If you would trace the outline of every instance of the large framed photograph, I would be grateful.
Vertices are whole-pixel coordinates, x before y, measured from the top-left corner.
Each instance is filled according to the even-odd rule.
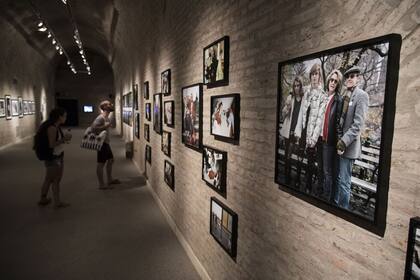
[[[147,121],[151,121],[151,103],[145,103],[145,117]]]
[[[202,176],[202,178],[206,183],[209,186],[221,195],[226,198],[226,191],[227,157],[227,153],[207,146],[203,146]]]
[[[196,150],[201,151],[202,145],[202,85],[203,84],[199,83],[182,88],[182,141],[186,146]]]
[[[140,114],[137,112],[136,114],[134,128],[134,133],[137,139],[140,139]]]
[[[226,252],[236,261],[237,245],[238,218],[237,214],[221,202],[215,197],[211,197],[210,226],[210,233]]]
[[[395,98],[398,81],[399,59],[401,40],[399,35],[393,34],[332,49],[280,63],[278,76],[279,82],[277,116],[276,170],[275,179],[281,189],[289,192],[315,205],[382,236],[385,230],[390,165],[395,109]]]
[[[152,151],[151,146],[150,146],[146,144],[145,147],[145,158],[146,162],[149,162],[149,164],[152,164]]]
[[[134,99],[133,101],[134,105],[133,109],[136,110],[138,110],[139,109],[138,104],[138,84],[133,84],[133,99]]]
[[[169,187],[174,191],[175,186],[174,185],[174,165],[167,160],[165,160],[164,163],[164,180]]]
[[[420,280],[420,256],[419,258],[420,252],[420,217],[415,217],[410,219],[409,232],[407,246],[406,258],[405,273],[404,280]]]
[[[149,98],[149,83],[147,80],[145,83],[144,81],[143,88],[143,93],[144,99],[148,100]]]
[[[150,129],[149,124],[144,124],[144,139],[149,142],[150,140]]]
[[[164,104],[164,123],[169,127],[174,127],[174,101],[165,101]]]
[[[6,116],[6,105],[5,100],[4,98],[0,98],[0,118],[2,118]]]
[[[5,107],[6,119],[8,120],[12,119],[12,111],[11,96],[9,95],[5,95]]]
[[[169,157],[171,156],[171,133],[166,131],[163,131],[161,139],[161,149],[163,153]]]
[[[208,88],[228,85],[229,79],[229,37],[225,36],[204,48],[203,53],[203,82]]]
[[[239,139],[240,125],[240,94],[228,94],[230,95],[211,96],[211,115],[210,134],[214,135],[217,140],[219,140],[234,143],[238,143]]]
[[[19,103],[17,99],[13,99],[11,100],[12,104],[12,116],[19,116]]]
[[[171,93],[171,71],[172,70],[168,69],[161,73],[161,90],[163,95],[166,96],[170,95]]]
[[[156,133],[161,134],[162,134],[162,97],[161,93],[158,93],[153,95],[153,128]]]

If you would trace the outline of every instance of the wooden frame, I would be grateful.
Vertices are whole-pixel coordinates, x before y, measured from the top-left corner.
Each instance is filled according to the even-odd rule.
[[[210,134],[214,136],[216,140],[227,142],[234,144],[239,144],[240,124],[240,94],[230,94],[224,95],[211,96],[210,129]]]
[[[165,101],[164,104],[163,112],[164,114],[164,124],[169,127],[173,127],[172,128],[175,126],[174,113],[174,101]]]
[[[203,146],[202,157],[202,179],[207,185],[225,198],[226,198],[226,188],[227,166],[227,153],[208,146]]]
[[[228,85],[229,81],[229,36],[224,36],[226,37],[221,38],[207,46],[203,50],[203,84],[209,88]]]
[[[188,147],[197,151],[201,152],[202,146],[202,107],[203,103],[202,99],[203,93],[203,87],[201,83],[198,83],[182,88],[181,100],[182,108],[182,142]]]

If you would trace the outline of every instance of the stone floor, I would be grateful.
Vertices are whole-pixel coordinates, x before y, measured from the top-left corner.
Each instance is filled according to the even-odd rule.
[[[72,143],[68,145],[65,154],[65,166],[64,177],[61,185],[63,201],[71,203],[70,207],[56,210],[51,205],[41,208],[37,204],[44,173],[43,163],[37,160],[31,148],[31,139],[1,150],[0,151],[0,279],[52,279],[56,280],[69,279],[125,279],[199,279],[198,274],[165,219],[146,186],[144,179],[131,161],[125,159],[124,143],[118,136],[112,136],[111,143],[116,161],[114,175],[123,182],[113,190],[99,190],[95,175],[96,153],[79,147],[82,131],[75,128],[72,132],[74,136]]]

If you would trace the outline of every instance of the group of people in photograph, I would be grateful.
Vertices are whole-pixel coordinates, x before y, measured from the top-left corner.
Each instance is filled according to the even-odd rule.
[[[293,182],[293,187],[303,192],[308,193],[340,207],[348,209],[350,204],[352,170],[354,162],[361,155],[361,134],[363,130],[369,102],[369,97],[367,93],[358,87],[361,75],[361,69],[357,66],[353,66],[343,73],[338,69],[334,69],[328,74],[324,85],[320,63],[314,63],[309,72],[310,85],[304,85],[303,77],[297,76],[293,79],[291,92],[287,97],[281,112],[283,123],[279,133],[284,140],[285,176],[286,184],[290,185],[292,181],[291,170],[295,170],[295,178]],[[293,153],[297,159],[296,163],[292,163]],[[304,168],[305,174],[301,174]]]
[[[205,76],[206,82],[212,83],[213,82],[219,81],[224,79],[224,46],[223,41],[219,43],[209,48],[208,48],[206,57],[205,58]]]

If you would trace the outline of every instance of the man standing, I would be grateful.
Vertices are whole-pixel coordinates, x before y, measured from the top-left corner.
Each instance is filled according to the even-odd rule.
[[[361,155],[361,134],[364,124],[369,102],[369,97],[367,93],[358,87],[360,73],[361,71],[359,67],[353,66],[344,73],[346,90],[343,96],[343,107],[342,116],[340,120],[340,124],[342,128],[343,134],[339,139],[337,143],[337,153],[340,155],[339,160],[339,173],[337,179],[337,190],[334,201],[339,206],[348,210],[350,201],[351,187],[351,181],[353,162]]]

